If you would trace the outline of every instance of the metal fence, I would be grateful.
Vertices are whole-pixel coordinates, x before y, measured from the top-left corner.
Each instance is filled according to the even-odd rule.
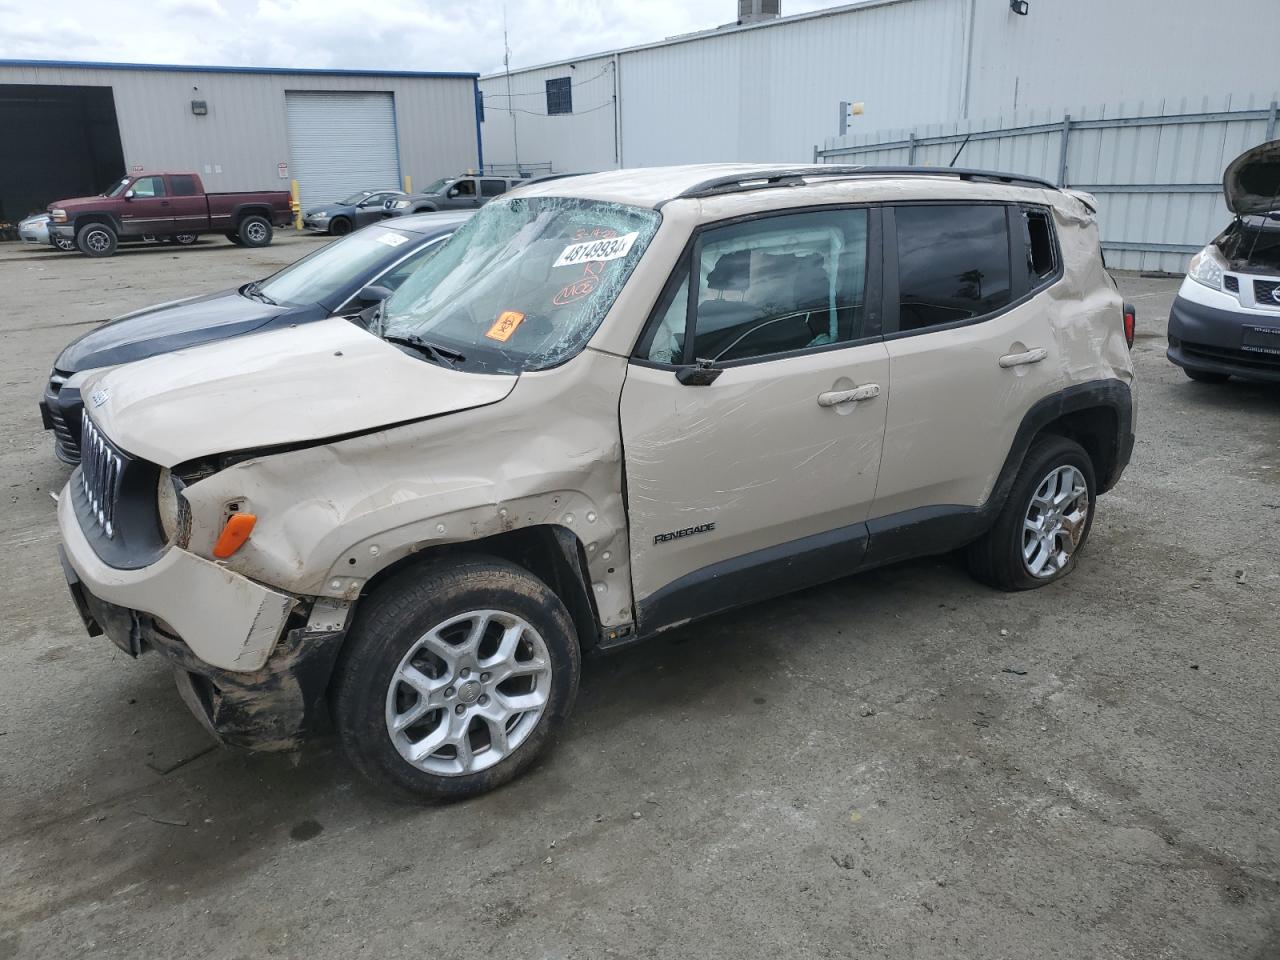
[[[1231,218],[1221,198],[1221,175],[1227,164],[1244,150],[1277,137],[1277,99],[1273,95],[1204,100],[1194,108],[1186,102],[1149,107],[1119,104],[1077,110],[1058,116],[1042,110],[990,121],[970,121],[835,138],[813,151],[815,162],[947,166],[992,169],[1035,176],[1096,195],[1100,228],[1108,264],[1119,269],[1184,271],[1188,257],[1217,235]]]

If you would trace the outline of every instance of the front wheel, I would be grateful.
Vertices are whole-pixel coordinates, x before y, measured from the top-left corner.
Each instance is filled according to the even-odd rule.
[[[1038,588],[1062,578],[1073,569],[1090,532],[1096,504],[1095,474],[1088,453],[1075,441],[1056,435],[1043,435],[1029,449],[1008,496],[991,530],[967,549],[968,567],[975,578],[996,588],[1011,591]]]
[[[345,217],[336,217],[330,221],[328,232],[333,236],[344,236],[352,231],[352,224],[350,220]]]
[[[180,245],[191,245],[196,243],[199,238],[199,234],[189,233],[180,233],[174,235],[170,238],[171,242]]]
[[[249,215],[241,223],[237,232],[242,245],[250,247],[264,247],[270,244],[272,239],[272,225],[266,218],[259,215]]]
[[[390,580],[364,602],[335,671],[332,698],[334,721],[345,753],[358,770],[373,781],[416,799],[460,798],[489,791],[519,775],[546,747],[573,707],[580,671],[580,651],[573,624],[561,600],[541,581],[519,566],[495,558],[475,557],[442,565],[412,567]]]
[[[99,258],[112,256],[117,249],[118,239],[116,233],[109,225],[98,223],[91,223],[83,227],[77,232],[76,243],[81,252],[90,257]]]

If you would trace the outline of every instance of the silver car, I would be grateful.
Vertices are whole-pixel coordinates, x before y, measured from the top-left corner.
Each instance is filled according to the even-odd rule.
[[[42,245],[50,245],[50,238],[49,225],[51,218],[48,213],[30,215],[18,224],[18,231],[20,239],[24,242]],[[75,249],[75,241],[55,237],[52,244],[59,250],[70,251]]]

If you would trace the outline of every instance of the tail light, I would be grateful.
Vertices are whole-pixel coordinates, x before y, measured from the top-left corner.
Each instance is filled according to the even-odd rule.
[[[1133,305],[1127,302],[1123,304],[1123,325],[1125,338],[1128,348],[1132,349],[1135,337],[1136,329],[1136,312]]]

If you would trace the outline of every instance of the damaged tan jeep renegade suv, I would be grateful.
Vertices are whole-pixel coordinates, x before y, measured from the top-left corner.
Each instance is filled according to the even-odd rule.
[[[1006,591],[1043,586],[1071,572],[1089,535],[1097,496],[1115,485],[1132,452],[1130,318],[1103,266],[1092,206],[1041,181],[976,171],[722,165],[609,172],[524,186],[490,202],[371,315],[261,333],[111,369],[85,385],[84,458],[58,502],[65,572],[86,625],[135,656],[150,649],[170,659],[190,709],[224,742],[263,749],[293,748],[311,731],[334,729],[352,763],[373,780],[414,796],[473,795],[513,778],[545,748],[572,709],[583,654],[622,646],[733,607],[913,556],[964,549],[976,577]]]

